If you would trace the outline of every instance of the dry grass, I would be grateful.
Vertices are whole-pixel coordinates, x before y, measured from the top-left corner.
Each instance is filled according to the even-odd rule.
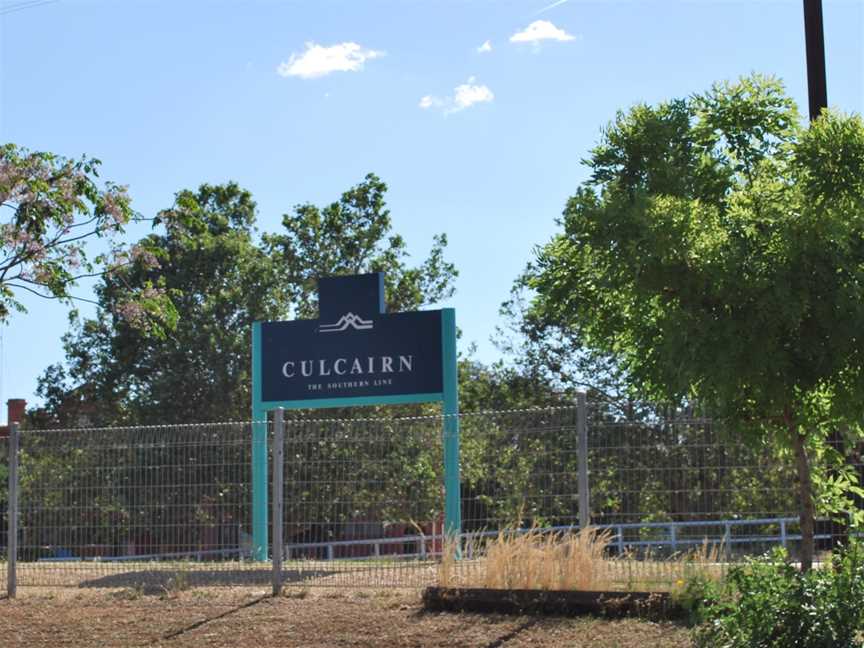
[[[182,590],[213,586],[230,587],[270,587],[272,572],[270,562],[117,562],[71,561],[67,562],[18,562],[18,587],[66,587],[99,589],[112,588],[143,588],[146,593],[170,595]],[[379,560],[292,560],[283,562],[285,585],[303,584],[313,587],[402,587],[423,588],[434,584],[436,562],[432,559],[425,561],[402,561],[383,557]],[[5,564],[0,563],[0,592],[5,591]]]
[[[693,551],[676,554],[666,559],[653,558],[649,555],[640,557],[629,554],[613,558],[607,556],[606,550],[613,538],[612,532],[588,528],[574,533],[551,533],[538,527],[525,531],[502,531],[492,540],[484,544],[481,538],[471,538],[467,548],[458,549],[454,542],[448,542],[438,569],[438,585],[442,587],[479,587],[493,589],[532,589],[556,591],[570,590],[599,591],[619,590],[638,591],[671,591],[698,574],[713,579],[721,579],[725,568],[719,560],[723,547],[705,542]],[[468,555],[480,557],[469,560]]]
[[[28,587],[16,601],[0,601],[0,646],[7,648],[227,648],[250,645],[272,648],[362,648],[369,647],[452,648],[502,646],[509,648],[531,647],[562,648],[685,648],[691,645],[687,629],[668,623],[654,623],[636,619],[614,620],[595,618],[540,618],[470,614],[440,614],[424,612],[417,593],[368,590],[309,591],[305,596],[267,597],[264,588],[227,593],[224,588],[211,588],[206,598],[196,587],[167,600],[158,595],[142,595],[132,600],[119,600],[107,590],[91,589],[36,593]]]

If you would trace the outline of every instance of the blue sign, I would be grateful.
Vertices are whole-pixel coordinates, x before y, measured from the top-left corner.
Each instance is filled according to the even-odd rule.
[[[378,273],[345,277],[325,278],[319,281],[319,319],[260,323],[261,401],[268,402],[303,401],[339,398],[440,394],[443,390],[442,339],[442,311],[410,312],[386,314],[383,307],[383,274]]]
[[[253,557],[265,561],[268,552],[267,411],[276,408],[298,409],[426,402],[442,402],[444,415],[442,422],[445,493],[445,533],[458,534],[461,528],[456,330],[454,309],[386,314],[384,304],[383,273],[324,278],[319,280],[319,319],[252,323],[252,396],[253,434],[252,447]]]

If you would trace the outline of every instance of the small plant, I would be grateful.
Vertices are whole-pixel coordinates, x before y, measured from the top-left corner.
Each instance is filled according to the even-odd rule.
[[[214,598],[214,594],[211,590],[204,588],[193,590],[192,595],[195,599],[202,600],[209,600]]]
[[[327,592],[321,596],[321,598],[328,599],[342,599],[346,597],[345,593],[339,590],[334,590],[327,591]]]
[[[778,548],[761,558],[731,569],[728,576],[728,589],[720,601],[704,609],[706,622],[694,632],[694,641],[701,648],[746,648],[759,647],[794,648],[850,648],[864,645],[856,636],[864,621],[861,603],[864,598],[864,549],[857,543],[834,554],[829,564],[803,574],[791,563],[785,550]]]
[[[476,561],[464,560],[467,555],[480,555],[481,545],[479,536],[470,535],[461,542],[453,536],[445,537],[442,554],[437,570],[438,586],[447,588],[470,584],[473,580],[473,573],[478,566]]]
[[[297,599],[304,599],[308,597],[310,593],[309,587],[301,587],[287,588],[283,589],[282,595],[284,598]]]
[[[116,599],[123,600],[127,600],[131,601],[140,599],[145,593],[143,584],[135,584],[134,586],[126,587],[121,590],[113,592],[111,596]]]
[[[684,614],[689,625],[698,625],[706,620],[709,608],[721,601],[723,594],[722,568],[719,567],[719,558],[723,551],[723,543],[712,545],[705,540],[698,548],[681,556],[673,564],[679,565],[680,573],[671,590],[673,601]]]
[[[166,599],[174,598],[181,592],[188,590],[191,586],[188,576],[184,571],[178,571],[173,574],[162,587],[163,593],[161,598]]]
[[[722,597],[722,584],[704,572],[697,572],[684,579],[680,579],[675,583],[675,587],[672,591],[672,599],[676,606],[684,613],[687,623],[694,626],[702,623],[707,619],[711,607],[719,603]]]

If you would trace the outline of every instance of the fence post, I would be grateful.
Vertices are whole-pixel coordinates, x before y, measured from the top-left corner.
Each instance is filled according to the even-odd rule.
[[[272,579],[273,596],[277,596],[281,594],[283,583],[283,528],[284,460],[284,411],[281,407],[274,411],[274,432],[272,458],[273,463],[272,504]]]
[[[441,310],[442,333],[443,411],[443,447],[445,499],[444,503],[445,515],[445,536],[456,540],[457,552],[461,550],[461,534],[462,530],[461,509],[460,446],[460,427],[458,397],[458,359],[456,345],[455,309],[446,308]]]
[[[252,560],[266,561],[268,556],[268,438],[267,409],[262,403],[261,361],[261,349],[262,341],[261,322],[253,322],[252,327],[252,455]]]
[[[585,392],[578,392],[577,397],[577,423],[578,445],[578,472],[579,524],[580,530],[586,529],[590,524],[590,509],[588,467],[588,441],[587,418],[587,398]]]
[[[8,491],[7,520],[8,524],[7,535],[7,598],[15,598],[17,593],[18,508],[18,460],[19,438],[19,424],[11,421],[9,427]]]

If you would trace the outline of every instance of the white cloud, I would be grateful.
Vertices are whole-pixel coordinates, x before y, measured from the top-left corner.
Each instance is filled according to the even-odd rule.
[[[492,51],[492,45],[490,40],[486,40],[482,45],[476,48],[477,53],[487,53]]]
[[[319,45],[313,42],[307,42],[303,53],[293,53],[287,62],[281,62],[277,68],[277,73],[284,77],[294,76],[306,79],[316,78],[335,72],[358,71],[362,70],[366,61],[384,56],[384,52],[365,48],[354,42],[344,42],[328,47]]]
[[[422,97],[418,105],[422,109],[434,108],[443,110],[444,114],[451,114],[468,108],[476,104],[494,101],[494,94],[488,86],[476,83],[476,77],[470,77],[466,83],[458,85],[454,90],[453,96],[439,97],[428,95]]]
[[[536,44],[544,40],[568,41],[576,39],[574,36],[555,26],[552,22],[545,20],[536,20],[522,31],[516,33],[510,37],[510,42],[515,43],[531,43]]]
[[[455,88],[454,107],[450,112],[456,112],[469,107],[477,103],[491,102],[494,98],[493,92],[485,85],[478,85],[474,84],[475,79],[471,77],[466,84],[461,84]]]
[[[439,107],[442,103],[440,99],[431,95],[427,95],[422,97],[418,105],[422,109],[428,109],[434,107]]]

